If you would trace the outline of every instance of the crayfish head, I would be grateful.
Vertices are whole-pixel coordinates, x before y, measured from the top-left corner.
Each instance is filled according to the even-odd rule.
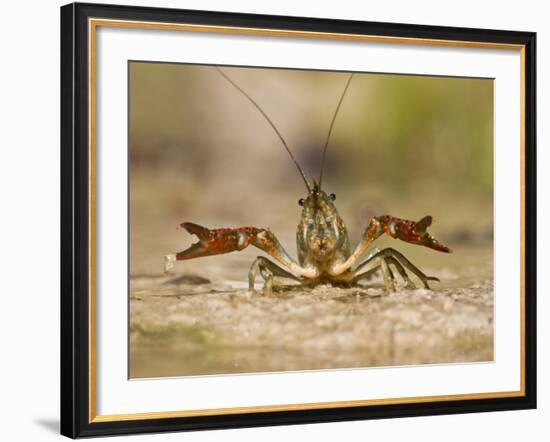
[[[331,262],[339,252],[349,253],[349,242],[345,226],[334,204],[335,194],[327,194],[316,185],[307,197],[299,200],[302,210],[301,220],[297,230],[297,244],[299,260],[303,262],[308,260],[318,264],[325,264]]]

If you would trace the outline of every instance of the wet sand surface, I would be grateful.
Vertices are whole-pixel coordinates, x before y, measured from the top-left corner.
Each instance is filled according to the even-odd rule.
[[[464,247],[449,256],[406,245],[400,248],[429,275],[439,277],[442,282],[431,282],[432,290],[421,289],[409,290],[398,287],[397,292],[389,293],[384,290],[381,278],[376,277],[355,288],[338,288],[324,285],[313,288],[291,287],[275,291],[269,296],[263,295],[261,280],[257,281],[256,292],[248,291],[246,274],[255,252],[200,259],[176,264],[175,273],[168,275],[161,273],[137,273],[130,276],[130,378],[263,372],[486,361],[493,360],[493,304],[492,248],[486,246]]]

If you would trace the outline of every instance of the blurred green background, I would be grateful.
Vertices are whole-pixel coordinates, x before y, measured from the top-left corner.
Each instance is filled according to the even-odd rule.
[[[130,66],[130,185],[131,273],[161,272],[163,254],[185,249],[191,241],[187,234],[174,228],[185,220],[213,227],[257,226],[271,227],[291,254],[295,253],[294,237],[301,210],[296,201],[305,195],[305,186],[273,130],[254,107],[212,67],[179,64],[132,62]],[[356,241],[369,216],[388,213],[403,218],[418,219],[427,214],[433,215],[436,221],[432,229],[435,236],[455,248],[492,247],[493,179],[493,80],[361,73],[354,77],[335,124],[328,152],[323,188],[338,195],[336,203],[350,231],[352,242]],[[349,73],[255,68],[223,68],[227,73],[262,106],[281,132],[309,177],[318,177],[322,150],[332,116]],[[202,265],[232,265],[229,258],[200,259]]]

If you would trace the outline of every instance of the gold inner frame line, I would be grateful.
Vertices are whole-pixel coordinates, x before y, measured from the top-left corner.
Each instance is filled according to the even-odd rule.
[[[397,404],[403,404],[516,397],[525,396],[525,223],[525,45],[483,42],[351,34],[252,28],[171,23],[146,22],[89,18],[88,23],[88,42],[89,130],[89,229],[88,233],[89,247],[89,387],[89,423],[222,415],[299,410],[316,410],[332,408],[357,407]],[[96,415],[96,244],[96,69],[96,31],[99,26],[107,27],[164,30],[262,36],[301,38],[414,45],[508,50],[520,51],[520,107],[520,145],[521,189],[520,294],[520,390],[514,391],[392,398],[278,405],[268,405],[227,408],[102,415]]]

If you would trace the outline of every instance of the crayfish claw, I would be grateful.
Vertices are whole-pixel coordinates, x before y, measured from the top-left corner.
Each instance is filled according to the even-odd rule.
[[[441,252],[449,253],[453,252],[450,248],[442,244],[427,232],[427,228],[432,224],[433,220],[432,216],[428,215],[416,222],[391,216],[392,215],[385,215],[376,219],[382,224],[384,231],[393,237],[409,243],[425,246]]]
[[[432,224],[433,220],[432,216],[429,215],[422,218],[422,219],[415,223],[414,230],[416,233],[420,234],[424,234],[429,226]]]
[[[439,242],[432,236],[427,233],[425,233],[422,239],[422,244],[432,249],[446,253],[452,253],[452,249],[444,245]]]
[[[186,229],[190,234],[194,234],[202,241],[209,239],[211,233],[210,229],[207,228],[190,222],[184,222],[180,224],[180,226]]]

